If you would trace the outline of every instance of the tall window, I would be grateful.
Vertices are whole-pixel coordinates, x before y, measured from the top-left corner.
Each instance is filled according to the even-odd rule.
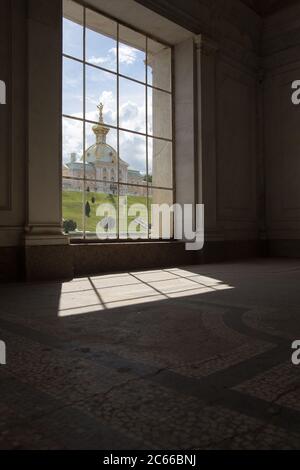
[[[94,238],[102,234],[101,238],[134,238],[133,234],[138,233],[138,238],[153,238],[151,214],[152,204],[172,204],[174,191],[173,181],[172,88],[172,48],[70,0],[64,0],[63,36],[63,185],[62,198],[64,231],[71,236],[79,238]]]

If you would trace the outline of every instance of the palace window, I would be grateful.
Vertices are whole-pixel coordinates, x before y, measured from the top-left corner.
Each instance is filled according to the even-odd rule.
[[[99,231],[113,239],[142,238],[153,238],[151,231],[151,204],[174,204],[172,109],[172,49],[168,46],[71,0],[65,0],[63,24],[63,142],[62,201],[64,230],[72,237],[85,239],[99,237]],[[132,232],[138,231],[140,237],[132,237]]]

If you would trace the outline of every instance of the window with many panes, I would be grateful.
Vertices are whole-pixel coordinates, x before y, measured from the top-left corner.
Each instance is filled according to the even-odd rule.
[[[63,177],[62,190],[63,224],[65,233],[77,238],[130,238],[134,232],[137,238],[152,238],[151,207],[154,203],[172,205],[174,192],[172,114],[172,51],[170,47],[105,16],[70,0],[64,0],[63,34]]]

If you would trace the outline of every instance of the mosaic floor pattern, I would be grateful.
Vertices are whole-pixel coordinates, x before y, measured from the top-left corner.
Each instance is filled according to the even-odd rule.
[[[0,285],[0,339],[6,343],[8,364],[0,366],[0,449],[300,449],[300,368],[291,363],[291,343],[300,337],[300,261],[272,260],[255,260],[249,262],[220,264],[97,276],[59,283]]]

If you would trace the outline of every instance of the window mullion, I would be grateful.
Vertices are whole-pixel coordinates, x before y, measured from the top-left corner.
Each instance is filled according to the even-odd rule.
[[[86,114],[86,8],[84,8],[83,15],[84,15],[83,22],[83,175],[84,179],[83,184],[83,238],[86,239],[86,216],[85,212],[86,200],[86,120],[85,122]]]
[[[147,217],[147,237],[149,240],[150,236],[150,232],[149,219],[150,221],[149,212],[149,172],[148,151],[148,38],[146,35],[146,61],[145,68],[146,66],[145,75],[145,97],[146,101],[145,105],[146,121],[146,178],[147,188],[146,197]]]
[[[120,166],[120,154],[119,131],[119,107],[120,103],[119,90],[119,23],[117,23],[117,203],[117,238],[120,238],[120,209],[119,205],[120,197],[120,174],[119,170]]]

